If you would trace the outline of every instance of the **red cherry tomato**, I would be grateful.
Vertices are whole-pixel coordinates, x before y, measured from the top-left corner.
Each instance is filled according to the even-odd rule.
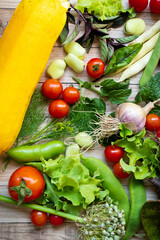
[[[147,115],[146,118],[146,122],[145,126],[147,130],[152,131],[158,131],[156,130],[160,129],[160,117],[158,115],[151,113]]]
[[[49,214],[49,221],[52,225],[57,226],[62,225],[64,223],[65,219],[65,218],[55,215],[51,214]]]
[[[113,163],[119,162],[122,157],[123,159],[124,152],[122,148],[115,145],[110,145],[106,147],[104,152],[106,159],[110,162],[115,162]]]
[[[160,130],[159,128],[156,132],[157,137],[160,138]]]
[[[133,7],[136,12],[141,12],[146,8],[148,4],[148,0],[129,0],[129,3],[131,7]]]
[[[79,99],[80,98],[80,94],[78,90],[79,89],[77,89],[73,87],[68,87],[64,89],[62,96],[63,100],[67,102],[68,104],[72,104],[76,103]]]
[[[160,0],[150,0],[150,8],[151,12],[158,14],[160,14]]]
[[[69,107],[67,103],[63,100],[54,100],[54,101],[50,103],[49,108],[49,112],[52,117],[57,118],[62,118],[66,116],[69,112]]]
[[[28,196],[25,197],[23,201],[23,202],[27,202],[32,201],[40,197],[43,192],[45,185],[45,181],[43,176],[41,172],[35,168],[29,166],[26,166],[19,168],[13,172],[9,180],[8,186],[8,190],[10,195],[14,200],[18,201],[18,193],[13,190],[10,190],[10,188],[16,186],[20,186],[20,184],[22,180],[22,177],[25,181],[27,189],[28,188],[32,191],[32,195],[30,197]]]
[[[104,62],[101,59],[97,58],[92,58],[92,59],[88,61],[90,62],[88,62],[86,67],[87,73],[91,78],[98,78],[102,76],[104,72],[105,66]]]
[[[47,213],[35,210],[32,210],[31,215],[31,219],[32,223],[36,226],[42,226],[46,224],[47,222]]]
[[[41,91],[42,89],[42,94],[46,97],[50,99],[56,99],[60,97],[63,91],[63,87],[61,83],[58,80],[54,79],[49,79],[45,81],[42,86]]]
[[[113,172],[116,177],[120,179],[126,178],[129,177],[130,174],[127,173],[123,171],[123,169],[120,164],[120,162],[116,163],[115,163],[113,167]]]

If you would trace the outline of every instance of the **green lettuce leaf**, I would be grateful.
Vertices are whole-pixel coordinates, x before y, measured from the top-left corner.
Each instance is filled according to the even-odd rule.
[[[79,157],[71,156],[68,153],[72,151],[68,151],[67,157],[61,155],[55,160],[50,159],[47,161],[44,159],[40,160],[42,161],[43,174],[44,172],[47,177],[46,184],[46,189],[45,194],[47,199],[53,203],[58,210],[67,208],[67,204],[71,204],[74,206],[81,206],[85,209],[89,203],[90,205],[96,199],[100,197],[104,197],[108,194],[105,190],[102,195],[101,180],[98,179],[99,173],[97,170],[94,175],[95,176],[91,176],[88,169],[81,163]]]
[[[129,162],[128,164],[122,159],[121,158],[120,162],[124,171],[129,172],[133,172],[136,179],[143,179],[153,177],[155,177],[158,171],[159,172],[160,170],[159,157],[159,147],[157,143],[155,141],[148,137],[144,138],[146,133],[144,128],[141,132],[140,132],[134,135],[133,134],[131,130],[127,130],[127,128],[123,125],[125,124],[121,124],[120,129],[120,134],[122,138],[114,142],[114,144],[123,148],[127,154],[128,160],[129,158]]]
[[[88,13],[94,13],[101,21],[105,20],[109,17],[111,17],[119,15],[121,11],[124,11],[124,9],[122,5],[122,1],[120,0],[114,1],[116,0],[78,0],[78,2],[76,6],[75,7],[83,13],[84,13],[84,11],[87,7]]]

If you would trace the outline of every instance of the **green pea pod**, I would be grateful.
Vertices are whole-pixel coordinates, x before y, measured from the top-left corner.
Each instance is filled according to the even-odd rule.
[[[56,157],[63,153],[65,149],[65,146],[63,142],[58,140],[54,140],[47,143],[37,145],[27,146],[20,146],[10,149],[7,153],[13,160],[24,163],[25,162],[36,161],[40,161],[40,157],[44,157],[44,159],[48,159]]]
[[[129,219],[127,227],[125,236],[121,239],[123,240],[127,240],[129,239],[140,229],[141,225],[141,210],[143,206],[146,201],[146,192],[144,184],[142,180],[137,180],[133,177],[135,176],[133,174],[130,179],[129,186],[129,191],[131,203],[131,207]]]
[[[126,222],[128,221],[129,214],[130,210],[130,205],[128,197],[123,187],[119,181],[114,175],[108,166],[100,160],[96,158],[92,157],[88,157],[86,158],[82,156],[81,157],[82,161],[84,165],[91,173],[91,174],[95,174],[93,173],[98,170],[100,175],[97,177],[102,180],[102,187],[109,190],[110,196],[113,199],[119,202],[119,206],[118,204],[120,210],[124,210]]]

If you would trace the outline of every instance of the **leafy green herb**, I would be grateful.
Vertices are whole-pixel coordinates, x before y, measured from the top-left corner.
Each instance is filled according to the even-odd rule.
[[[70,4],[70,8],[68,9],[67,16],[67,20],[64,28],[60,35],[60,39],[62,44],[65,44],[69,42],[74,40],[76,37],[76,41],[81,44],[86,43],[87,48],[87,52],[89,52],[95,38],[97,36],[98,40],[105,39],[107,40],[103,42],[106,43],[106,47],[109,49],[108,56],[105,57],[105,59],[110,59],[114,51],[114,49],[124,46],[120,41],[117,41],[112,38],[109,37],[108,29],[112,27],[112,28],[116,28],[122,25],[126,22],[127,18],[131,16],[133,11],[133,9],[126,10],[120,11],[120,9],[119,8],[118,16],[111,17],[104,21],[99,19],[95,13],[89,13],[86,8],[83,13],[72,5],[73,4]],[[79,36],[80,30],[80,26],[82,22],[84,23],[85,27],[84,26],[84,31],[81,36]],[[73,29],[71,34],[69,34],[69,25],[70,23],[75,25],[74,30]],[[132,41],[132,38],[128,38],[129,41]],[[127,39],[126,38],[125,43],[127,43]],[[72,10],[73,14],[71,12],[71,8]],[[76,17],[74,16],[75,14],[76,12]],[[104,44],[102,42],[103,46],[104,48]],[[102,0],[101,3],[105,0]]]
[[[160,72],[156,73],[154,76],[153,75],[150,79],[146,85],[147,86],[142,87],[137,94],[135,98],[136,102],[140,102],[141,103],[143,101],[147,102],[154,101],[160,98]]]
[[[99,119],[98,115],[103,114],[106,112],[106,106],[105,102],[101,99],[96,98],[90,99],[86,97],[87,98],[81,98],[79,102],[77,103],[69,114],[68,117],[69,120],[76,130],[80,132],[86,131],[87,132],[91,132],[98,126],[94,123],[99,121]]]
[[[27,137],[32,135],[37,131],[39,127],[44,121],[46,119],[45,112],[46,107],[47,103],[48,100],[42,95],[40,88],[37,88],[34,93],[26,113],[25,116],[22,126],[22,127],[18,136],[17,141],[19,142],[26,138]]]
[[[108,79],[104,80],[100,83],[88,82],[84,82],[81,80],[77,78],[73,77],[73,79],[79,83],[81,87],[92,90],[93,91],[100,95],[102,97],[108,97],[111,103],[115,104],[119,104],[125,102],[131,94],[132,90],[128,88],[129,86],[129,80],[126,81],[126,83],[121,83],[117,82],[112,79]],[[96,89],[100,86],[100,90]],[[94,86],[96,87],[93,87]]]
[[[143,179],[152,177],[156,177],[156,174],[159,173],[160,169],[159,160],[159,147],[157,143],[149,137],[144,138],[144,137],[146,133],[145,129],[144,129],[140,132],[134,135],[132,131],[126,128],[124,124],[120,124],[120,134],[122,138],[114,142],[114,144],[123,148],[124,148],[125,152],[126,152],[129,159],[129,164],[125,163],[121,158],[120,162],[123,169],[128,172],[133,172],[136,179]]]
[[[138,53],[142,47],[142,44],[138,43],[137,44],[130,46],[124,47],[117,50],[116,50],[111,59],[109,63],[109,64],[104,72],[103,76],[107,74],[109,74],[113,73],[117,70],[124,67],[124,66],[128,65],[131,61]]]

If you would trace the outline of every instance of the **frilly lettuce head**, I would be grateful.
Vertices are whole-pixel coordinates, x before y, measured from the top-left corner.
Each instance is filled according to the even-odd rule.
[[[119,15],[120,12],[123,11],[124,11],[124,9],[122,5],[122,1],[120,0],[78,0],[78,2],[76,6],[75,7],[83,13],[86,8],[88,11],[88,13],[93,13],[102,21],[107,19],[107,18]]]

